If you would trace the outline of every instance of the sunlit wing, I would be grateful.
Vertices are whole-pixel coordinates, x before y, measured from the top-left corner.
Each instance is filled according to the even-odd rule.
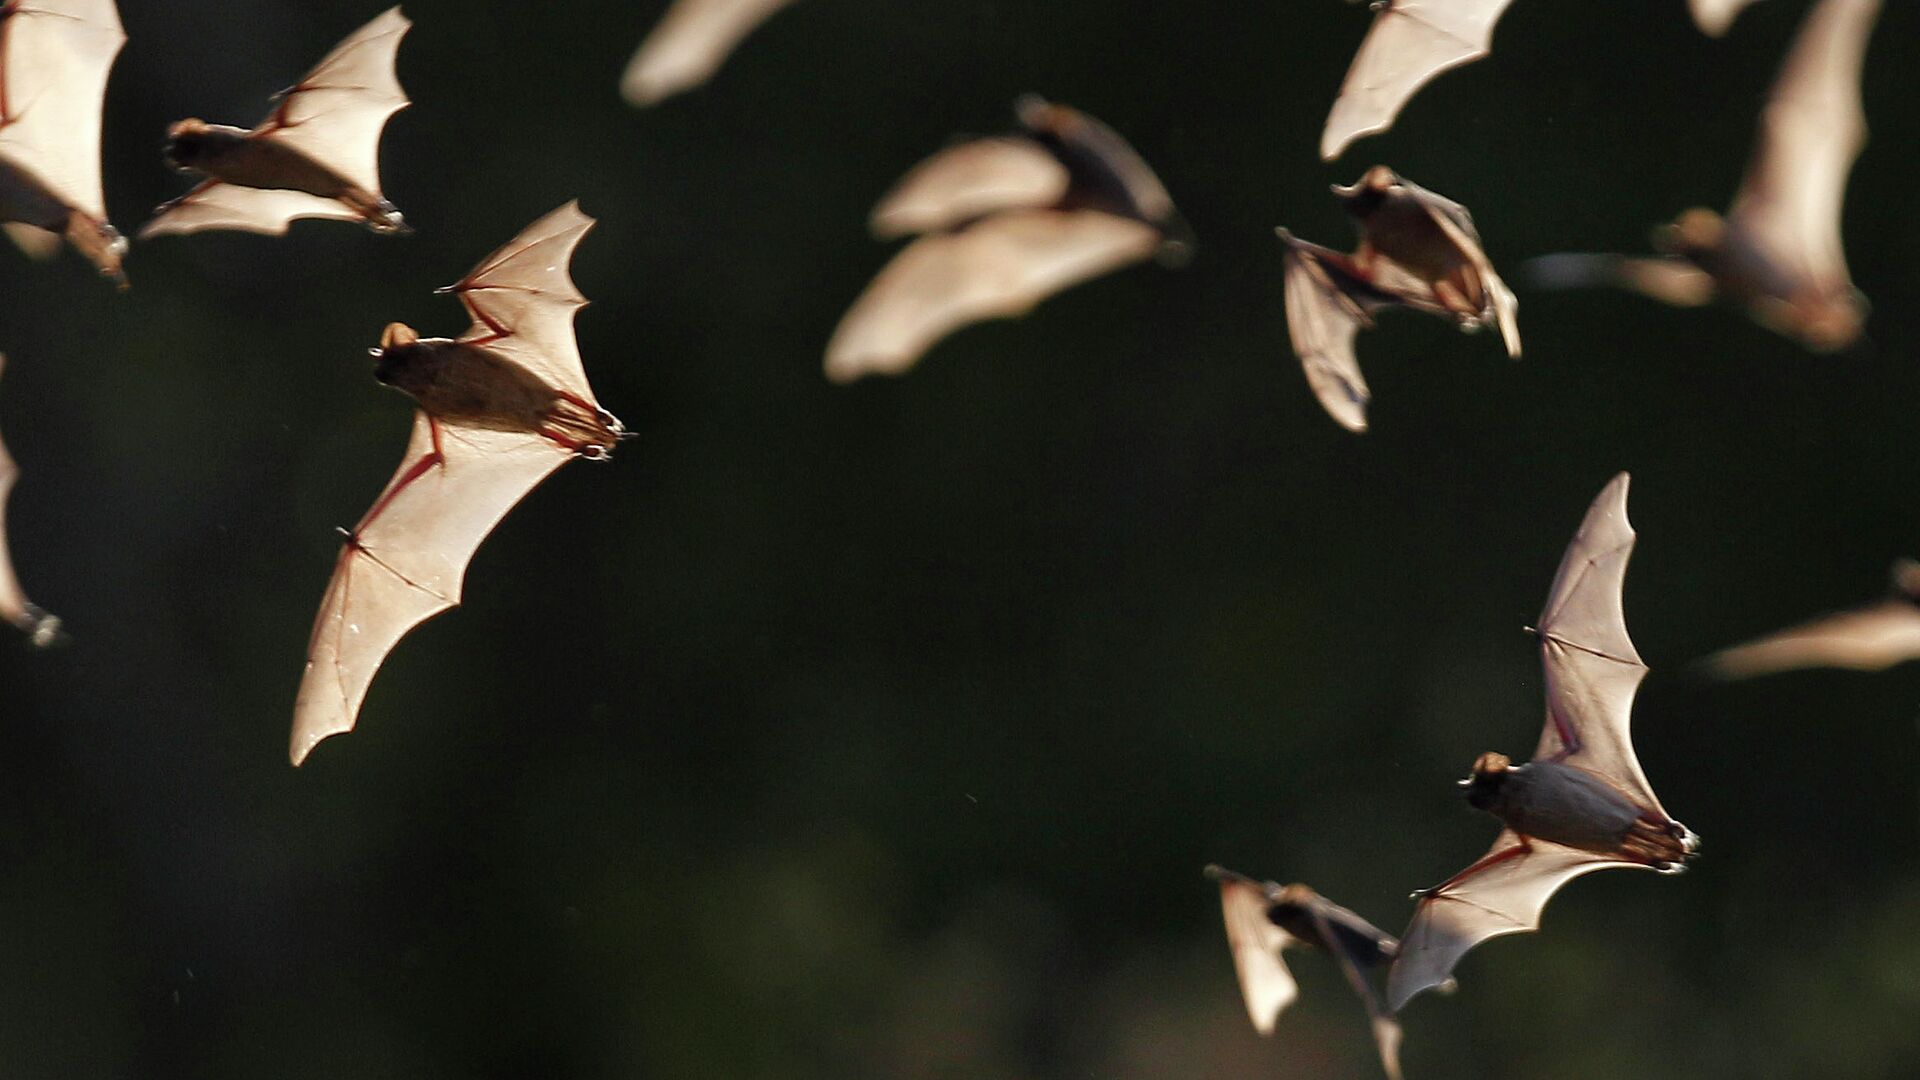
[[[456,293],[475,321],[462,340],[479,341],[541,377],[549,385],[592,403],[596,401],[583,369],[574,332],[574,317],[588,302],[570,277],[570,262],[580,241],[596,222],[580,211],[577,202],[571,202],[539,219],[476,266],[462,281],[441,291]]]
[[[1699,28],[1706,34],[1716,37],[1722,36],[1745,7],[1755,0],[1689,0],[1691,12]]]
[[[384,125],[392,115],[410,103],[395,74],[397,50],[411,23],[396,7],[386,11],[345,39],[299,82],[285,92],[269,118],[256,129],[262,136],[291,146],[376,196],[381,193],[378,165],[379,146]]]
[[[1813,667],[1826,667],[1875,672],[1920,657],[1920,604],[1904,598],[1890,598],[1856,609],[1834,613],[1717,653],[1706,661],[1708,668],[1719,677],[1737,679]]]
[[[1447,70],[1488,56],[1494,26],[1512,0],[1392,0],[1379,11],[1350,68],[1327,120],[1321,147],[1322,158],[1333,161],[1355,138],[1387,130],[1405,103],[1427,82]]]
[[[1250,879],[1215,867],[1208,872],[1219,882],[1223,921],[1238,980],[1251,1023],[1261,1035],[1271,1035],[1279,1014],[1298,997],[1298,988],[1280,953],[1296,941],[1267,916],[1272,900],[1269,888]]]
[[[1822,0],[1807,17],[1775,83],[1761,120],[1754,157],[1728,216],[1732,229],[1759,246],[1771,260],[1824,290],[1844,289],[1850,282],[1841,239],[1841,214],[1848,177],[1867,136],[1859,79],[1867,44],[1880,9],[1880,0]]]
[[[0,442],[0,620],[11,624],[26,634],[33,645],[49,645],[59,637],[59,621],[29,601],[17,578],[7,541],[6,518],[7,502],[19,471],[4,442]],[[4,367],[5,357],[0,355],[0,368]]]
[[[1059,202],[1067,193],[1070,178],[1067,169],[1045,148],[1023,137],[973,139],[942,150],[908,172],[874,209],[870,218],[871,232],[881,239],[954,228],[994,212],[1016,208],[1044,208]]]
[[[1400,945],[1399,954],[1388,973],[1387,1008],[1396,1014],[1415,994],[1445,984],[1461,957],[1479,943],[1496,936],[1537,930],[1546,901],[1565,883],[1585,873],[1612,867],[1649,868],[1639,863],[1625,862],[1536,839],[1529,841],[1532,850],[1490,863],[1491,858],[1518,846],[1519,838],[1510,830],[1503,830],[1481,862],[1487,863],[1421,899]]]
[[[826,350],[826,374],[840,383],[869,374],[897,374],[910,368],[926,350],[955,329],[985,319],[1018,316],[1059,291],[1151,256],[1161,241],[1161,232],[1143,223],[1095,211],[1013,210],[991,217],[957,231],[920,237],[899,253],[877,276],[843,318]]]
[[[173,202],[142,227],[138,235],[141,239],[213,229],[239,230],[272,235],[285,234],[293,220],[307,218],[360,221],[363,216],[339,201],[294,190],[253,188],[218,182],[206,182]]]
[[[620,88],[628,103],[644,108],[707,81],[747,35],[793,0],[676,0],[635,53],[624,74]]]
[[[1353,341],[1360,327],[1372,324],[1365,306],[1356,299],[1352,289],[1362,286],[1326,259],[1327,250],[1296,239],[1282,230],[1280,236],[1287,249],[1283,257],[1284,303],[1292,349],[1300,361],[1311,389],[1329,414],[1346,429],[1363,433],[1368,427],[1366,411],[1371,395],[1357,362]]]
[[[433,452],[432,420],[418,412],[405,458],[385,492],[399,492],[356,531],[355,541],[343,546],[313,629],[305,671],[296,702],[290,756],[297,766],[320,740],[352,729],[372,678],[394,645],[414,626],[459,603],[466,568],[479,545],[516,502],[573,455],[535,434],[440,425],[444,460],[407,481]]]
[[[15,0],[0,9],[0,156],[34,176],[63,201],[102,222],[106,219],[101,179],[100,140],[103,98],[111,65],[126,39],[113,0]]]

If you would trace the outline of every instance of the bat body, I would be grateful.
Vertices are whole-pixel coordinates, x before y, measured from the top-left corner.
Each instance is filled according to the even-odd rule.
[[[1298,989],[1282,957],[1285,949],[1302,946],[1326,953],[1335,959],[1368,1012],[1385,1072],[1394,1080],[1401,1076],[1398,1056],[1401,1028],[1382,1005],[1371,980],[1373,973],[1386,968],[1398,953],[1398,941],[1354,913],[1331,902],[1306,885],[1261,882],[1212,865],[1205,873],[1220,884],[1223,920],[1249,1016],[1260,1035],[1271,1035],[1279,1014],[1297,997]]]
[[[1497,935],[1537,930],[1544,905],[1558,888],[1580,874],[1615,867],[1678,871],[1698,848],[1698,838],[1664,811],[1641,770],[1629,739],[1631,703],[1646,670],[1626,632],[1621,589],[1635,536],[1626,516],[1627,474],[1618,475],[1596,499],[1564,557],[1537,627],[1547,684],[1547,718],[1531,763],[1515,766],[1501,753],[1482,753],[1463,785],[1469,804],[1500,818],[1504,827],[1487,855],[1441,884],[1423,892],[1388,979],[1387,1004],[1396,1012],[1421,990],[1444,984],[1460,957],[1479,942]]]
[[[1521,356],[1516,300],[1492,266],[1469,213],[1460,205],[1401,178],[1383,166],[1373,167],[1354,185],[1332,189],[1360,229],[1359,247],[1349,256],[1294,238],[1285,228],[1278,231],[1284,250],[1285,303],[1291,342],[1314,392],[1332,417],[1351,431],[1366,431],[1366,405],[1371,399],[1354,352],[1353,339],[1382,309],[1405,308],[1447,318],[1465,331],[1496,325],[1512,358]]]
[[[1387,130],[1407,101],[1425,84],[1444,71],[1488,56],[1494,27],[1512,0],[1382,0],[1373,4],[1376,16],[1342,84],[1323,131],[1321,153],[1324,160],[1334,161],[1354,139]]]
[[[60,640],[60,620],[34,605],[26,596],[15,573],[7,542],[5,526],[6,503],[18,474],[17,466],[5,447],[4,442],[0,442],[0,620],[11,624],[24,633],[32,644],[43,647]],[[0,357],[0,368],[4,368],[4,357]]]
[[[1889,595],[1875,602],[1823,616],[1802,624],[1717,653],[1704,662],[1709,671],[1722,678],[1737,679],[1813,667],[1827,667],[1876,672],[1920,656],[1920,563],[1903,559],[1894,564]]]
[[[399,470],[344,543],[314,626],[294,717],[291,758],[297,766],[320,740],[351,729],[373,676],[393,646],[415,625],[459,603],[465,570],[479,544],[506,513],[547,475],[573,458],[604,459],[627,433],[616,418],[599,406],[588,386],[574,340],[573,316],[586,303],[567,271],[572,253],[593,222],[570,203],[533,224],[446,291],[458,295],[473,318],[472,327],[459,339],[423,338],[401,323],[388,326],[376,353],[376,379],[410,395],[418,405],[411,442]]]
[[[120,267],[127,243],[107,220],[100,174],[101,110],[108,73],[126,39],[113,0],[7,0],[0,4],[0,220],[30,254],[48,254],[62,238],[105,275],[125,283]]]
[[[794,0],[676,0],[635,53],[622,76],[621,90],[628,103],[638,107],[646,107],[708,81],[732,52],[752,31]]]
[[[211,229],[232,229],[280,235],[298,217],[359,221],[378,233],[408,231],[398,210],[382,196],[378,170],[379,141],[387,119],[410,103],[395,77],[396,50],[411,24],[396,7],[380,15],[342,42],[297,84],[282,93],[268,118],[252,130],[188,118],[171,126],[166,156],[177,170],[206,177],[196,188],[157,209],[155,216],[140,232],[141,238]]]
[[[1775,82],[1760,123],[1756,149],[1739,193],[1725,217],[1705,208],[1690,209],[1654,235],[1663,259],[1576,255],[1552,256],[1529,265],[1533,280],[1549,288],[1613,283],[1677,305],[1698,305],[1716,297],[1746,310],[1756,321],[1821,353],[1845,348],[1859,339],[1868,308],[1851,281],[1844,256],[1840,224],[1847,178],[1867,136],[1859,86],[1866,47],[1880,10],[1880,0],[1821,0],[1809,14]]]
[[[1190,234],[1164,188],[1145,162],[1111,129],[1074,109],[1028,97],[1016,106],[1023,130],[1013,136],[973,140],[948,148],[914,168],[874,210],[870,224],[877,238],[921,234],[886,266],[847,312],[826,348],[827,377],[842,383],[871,373],[901,374],[946,334],[975,321],[1024,314],[1046,297],[1091,278],[1157,255],[1164,261],[1182,261],[1190,251]]]

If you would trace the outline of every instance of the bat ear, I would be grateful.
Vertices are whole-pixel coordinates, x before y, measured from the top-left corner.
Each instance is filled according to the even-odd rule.
[[[1055,107],[1038,94],[1027,93],[1022,95],[1016,100],[1014,108],[1015,114],[1020,123],[1029,130],[1040,131],[1047,130],[1050,126],[1049,121]]]
[[[419,335],[410,326],[396,322],[388,325],[383,332],[379,347],[380,353],[414,344],[419,340]]]

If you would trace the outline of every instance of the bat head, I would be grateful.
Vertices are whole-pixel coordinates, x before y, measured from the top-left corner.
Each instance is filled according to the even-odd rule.
[[[122,269],[122,262],[129,246],[123,235],[108,222],[74,211],[69,214],[64,236],[77,252],[90,261],[103,276],[113,279],[123,291],[129,285]]]
[[[1920,605],[1920,562],[1905,558],[1895,561],[1891,571],[1891,578],[1893,591]]]
[[[1485,752],[1475,760],[1469,777],[1459,782],[1469,803],[1477,809],[1487,810],[1497,799],[1500,791],[1513,768],[1509,758],[1497,752]]]
[[[1672,223],[1656,230],[1653,237],[1653,246],[1662,253],[1694,259],[1717,252],[1726,240],[1726,223],[1717,212],[1703,208],[1695,208],[1684,212]]]
[[[207,136],[209,125],[197,118],[189,118],[170,125],[168,132],[168,141],[163,151],[167,161],[176,169],[192,169],[203,163],[208,153],[209,143]]]
[[[407,325],[397,322],[389,324],[384,330],[379,345],[368,351],[376,360],[375,377],[377,381],[413,394],[416,388],[412,386],[420,365],[413,362],[413,354],[419,351],[414,348],[420,340],[418,333]]]
[[[1375,165],[1353,184],[1348,186],[1332,185],[1330,190],[1342,203],[1347,212],[1355,218],[1363,219],[1369,216],[1398,189],[1402,187],[1402,180],[1392,169],[1384,165]]]

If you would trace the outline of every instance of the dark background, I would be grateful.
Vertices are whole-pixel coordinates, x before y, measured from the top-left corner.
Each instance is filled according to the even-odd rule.
[[[1706,838],[1687,875],[1596,874],[1556,899],[1540,935],[1494,941],[1462,963],[1460,993],[1410,1005],[1405,1056],[1411,1077],[1920,1076],[1920,667],[1709,686],[1684,669],[1711,649],[1878,593],[1891,558],[1920,553],[1914,82],[1920,8],[1888,4],[1865,78],[1872,139],[1848,189],[1848,257],[1876,312],[1859,349],[1817,358],[1723,310],[1673,311],[1626,294],[1521,292],[1526,360],[1428,319],[1392,318],[1360,341],[1375,431],[1352,437],[1320,412],[1286,345],[1274,224],[1343,247],[1350,229],[1325,189],[1379,160],[1470,206],[1502,267],[1557,249],[1645,250],[1647,228],[1692,205],[1725,206],[1742,172],[1758,107],[1806,3],[1767,0],[1717,43],[1695,32],[1680,0],[1513,5],[1489,60],[1445,76],[1333,167],[1314,158],[1322,120],[1369,16],[1348,4],[804,0],[754,34],[713,84],[643,113],[620,102],[616,79],[663,2],[414,0],[399,72],[415,103],[387,129],[384,180],[417,237],[303,221],[284,239],[212,233],[135,245],[121,296],[70,255],[46,266],[0,251],[3,428],[23,468],[10,533],[28,592],[67,620],[73,644],[46,654],[0,639],[0,1073],[22,1078],[1335,1077],[1378,1075],[1362,1016],[1328,963],[1296,957],[1304,997],[1266,1042],[1245,1021],[1203,863],[1307,883],[1392,929],[1426,886],[1480,855],[1495,831],[1451,786],[1482,749],[1525,755],[1541,720],[1538,656],[1526,636],[1566,541],[1606,478],[1630,469],[1640,546],[1626,585],[1631,630],[1653,670],[1635,713],[1639,754],[1668,807]],[[372,688],[358,728],[290,770],[284,754],[305,641],[338,541],[390,475],[407,437],[409,402],[373,384],[367,350],[391,319],[446,335],[466,326],[455,302],[432,294],[534,218],[574,196],[602,222],[578,253],[581,349],[601,399],[641,434],[610,464],[567,467],[506,520],[472,565],[468,604],[403,641]],[[818,370],[834,322],[890,252],[864,235],[865,211],[902,171],[957,133],[1000,131],[1027,90],[1082,107],[1122,131],[1157,169],[1201,239],[1189,269],[1136,268],[1062,295],[1029,318],[960,332],[907,377],[832,388]],[[188,115],[244,124],[378,4],[125,0],[128,34],[105,109],[108,205],[126,232],[186,185],[158,157],[166,123]]]

